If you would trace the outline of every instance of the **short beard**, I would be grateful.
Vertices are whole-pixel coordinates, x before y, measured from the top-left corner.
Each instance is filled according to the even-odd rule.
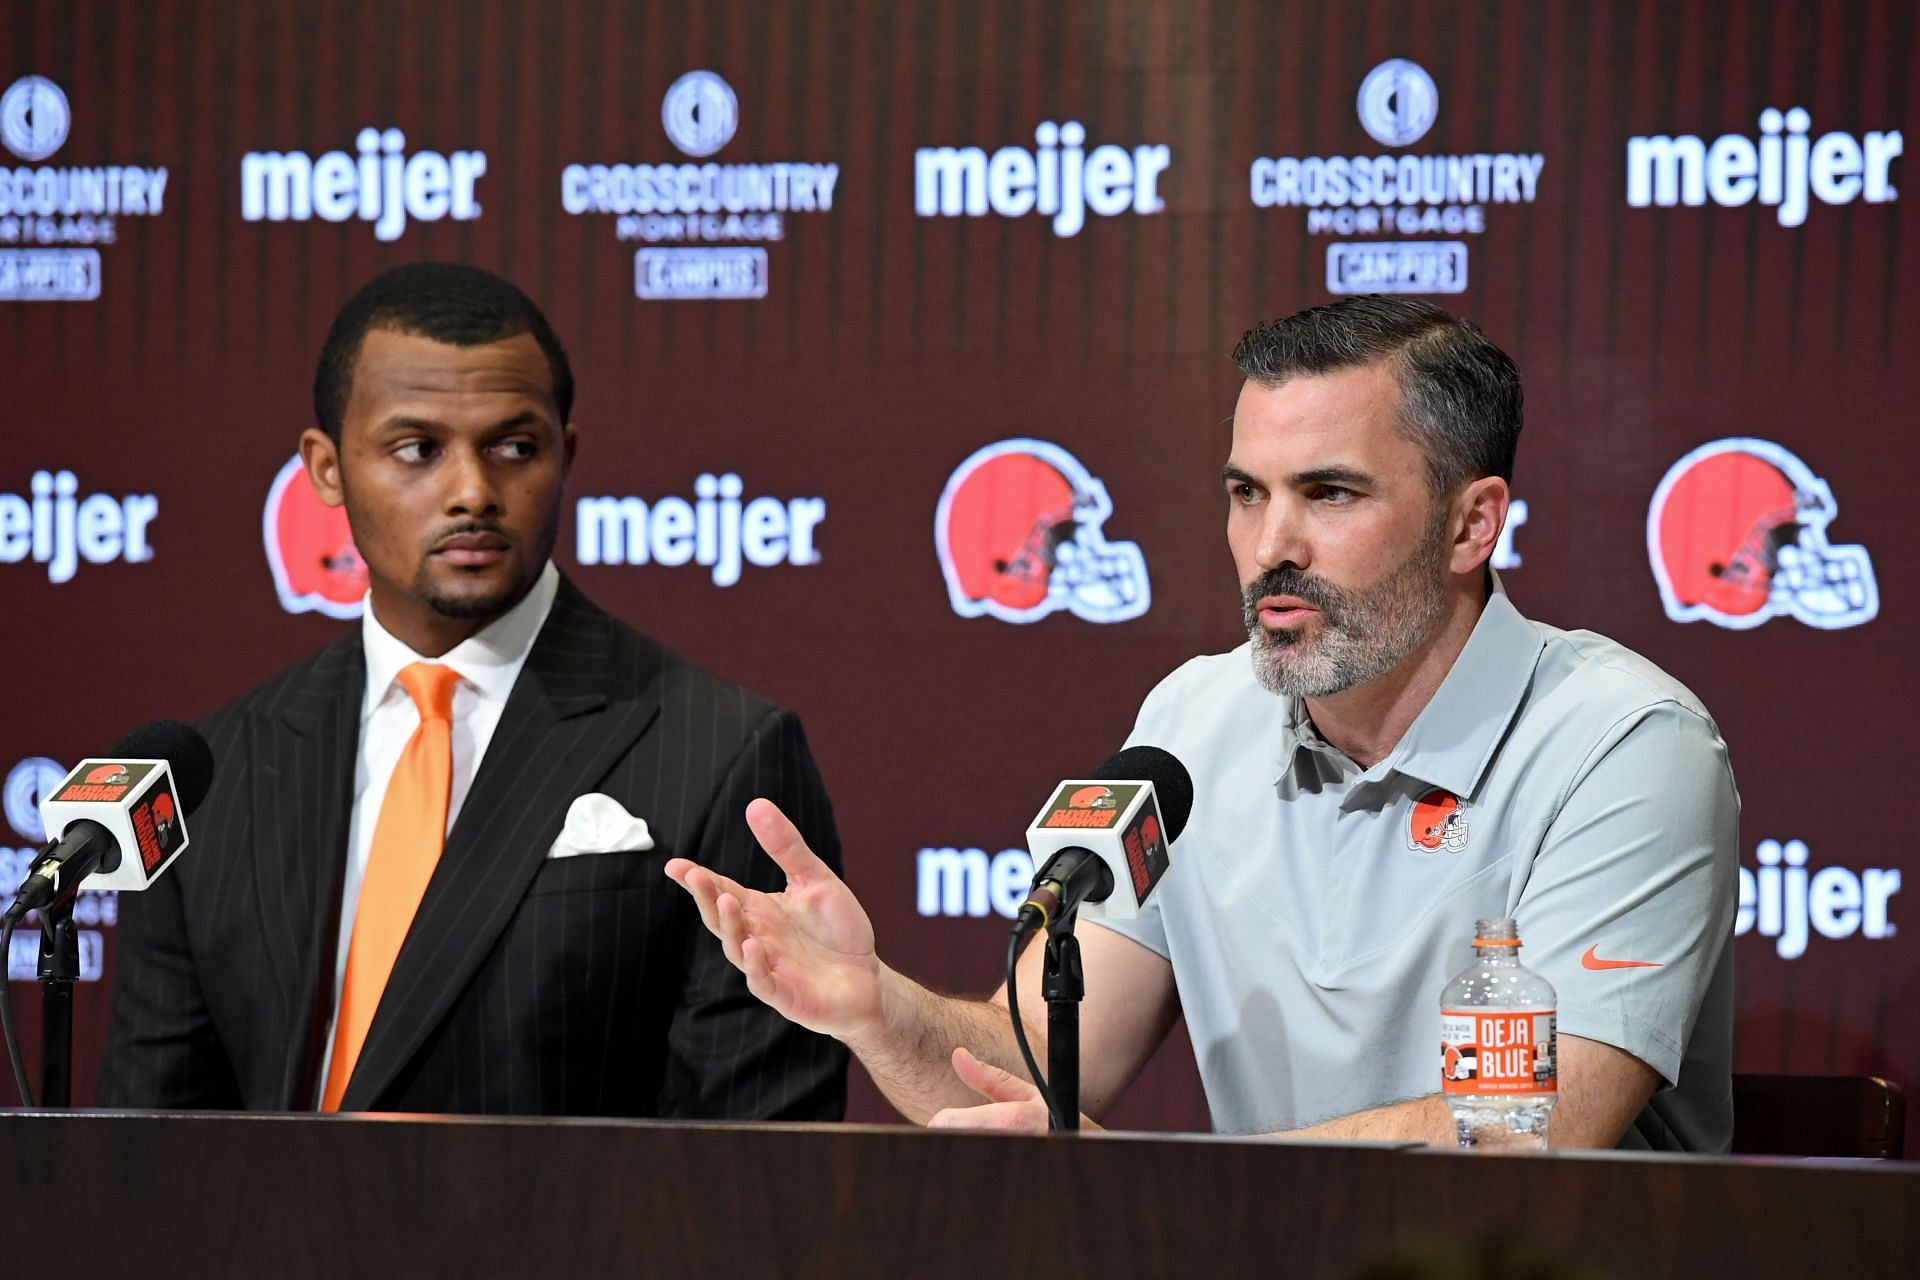
[[[439,592],[423,573],[414,583],[408,593],[442,617],[462,621],[493,618],[510,610],[529,590],[531,584],[518,584],[481,596],[453,595]]]
[[[1326,579],[1288,567],[1265,573],[1248,586],[1243,597],[1243,617],[1252,645],[1252,662],[1257,681],[1270,693],[1306,698],[1327,697],[1372,681],[1392,670],[1429,639],[1445,612],[1446,523],[1444,509],[1431,520],[1420,542],[1400,564],[1372,588],[1343,590]],[[1268,596],[1293,596],[1320,610],[1318,633],[1310,638],[1302,631],[1269,631],[1259,623],[1257,603]]]
[[[550,557],[558,525],[558,506],[537,536],[543,551],[529,560],[530,576],[524,580],[483,595],[467,595],[446,592],[433,580],[423,559],[408,594],[442,617],[458,621],[491,620],[509,611],[533,589]],[[504,532],[495,522],[476,520],[439,534],[441,538],[460,533],[480,532],[500,534]]]

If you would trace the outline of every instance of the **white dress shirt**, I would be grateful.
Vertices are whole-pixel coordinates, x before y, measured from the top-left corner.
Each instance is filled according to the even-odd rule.
[[[452,702],[451,783],[446,825],[451,831],[515,683],[557,594],[559,574],[550,561],[527,594],[507,613],[438,658],[423,658],[384,628],[376,617],[370,594],[364,609],[362,633],[367,678],[361,718],[334,979],[335,996],[317,1087],[323,1091],[330,1063],[333,1033],[357,907],[377,820],[391,775],[408,740],[419,726],[418,710],[397,675],[414,662],[436,662],[451,668],[460,676]]]

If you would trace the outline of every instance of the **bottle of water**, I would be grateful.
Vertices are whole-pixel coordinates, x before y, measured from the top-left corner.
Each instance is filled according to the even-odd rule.
[[[1442,1092],[1453,1114],[1459,1146],[1542,1150],[1547,1144],[1549,1114],[1558,1094],[1555,1025],[1556,994],[1547,980],[1521,966],[1516,922],[1509,917],[1477,921],[1473,963],[1449,981],[1442,994]]]

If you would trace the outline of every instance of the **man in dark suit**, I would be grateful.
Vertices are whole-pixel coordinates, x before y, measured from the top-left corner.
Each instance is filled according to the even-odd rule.
[[[661,867],[670,856],[691,855],[772,891],[782,878],[743,822],[749,799],[775,795],[815,848],[838,853],[830,806],[795,716],[700,669],[595,607],[549,562],[576,440],[567,357],[540,311],[507,281],[470,267],[421,263],[384,273],[348,302],[329,333],[316,384],[316,418],[299,447],[321,500],[345,507],[370,585],[363,625],[204,721],[217,764],[213,789],[193,820],[193,849],[148,893],[123,898],[114,1006],[99,1095],[112,1106],[837,1119],[844,1111],[846,1052],[758,1003]]]

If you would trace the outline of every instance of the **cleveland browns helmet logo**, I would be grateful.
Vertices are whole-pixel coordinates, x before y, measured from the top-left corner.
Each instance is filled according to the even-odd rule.
[[[313,611],[335,618],[360,617],[368,585],[367,569],[354,543],[345,509],[324,505],[314,488],[299,455],[295,455],[283,466],[273,481],[265,505],[262,530],[266,553],[280,603],[290,613]]]
[[[982,448],[963,461],[949,477],[936,510],[936,547],[953,609],[963,617],[990,616],[1009,623],[1030,623],[1060,609],[1096,624],[1118,622],[1141,616],[1149,607],[1150,591],[1144,558],[1137,543],[1108,541],[1101,528],[1113,509],[1106,489],[1077,459],[1056,445],[1035,439],[1010,439]]]
[[[1076,809],[1114,809],[1118,803],[1110,788],[1097,785],[1088,785],[1075,791],[1068,797],[1068,807]]]
[[[1751,629],[1773,617],[1792,617],[1809,626],[1828,630],[1860,625],[1878,614],[1878,591],[1872,564],[1864,546],[1829,544],[1826,531],[1837,510],[1830,486],[1794,454],[1770,441],[1732,437],[1698,447],[1673,464],[1656,488],[1647,519],[1649,558],[1667,616],[1678,622],[1704,620],[1729,629]]]
[[[151,811],[160,835],[164,838],[169,837],[176,814],[176,809],[171,795],[162,790],[153,800]]]
[[[1462,801],[1447,791],[1437,788],[1427,792],[1415,804],[1410,823],[1408,849],[1417,852],[1433,852],[1444,848],[1452,852],[1459,852],[1465,848],[1468,838],[1468,825]]]

